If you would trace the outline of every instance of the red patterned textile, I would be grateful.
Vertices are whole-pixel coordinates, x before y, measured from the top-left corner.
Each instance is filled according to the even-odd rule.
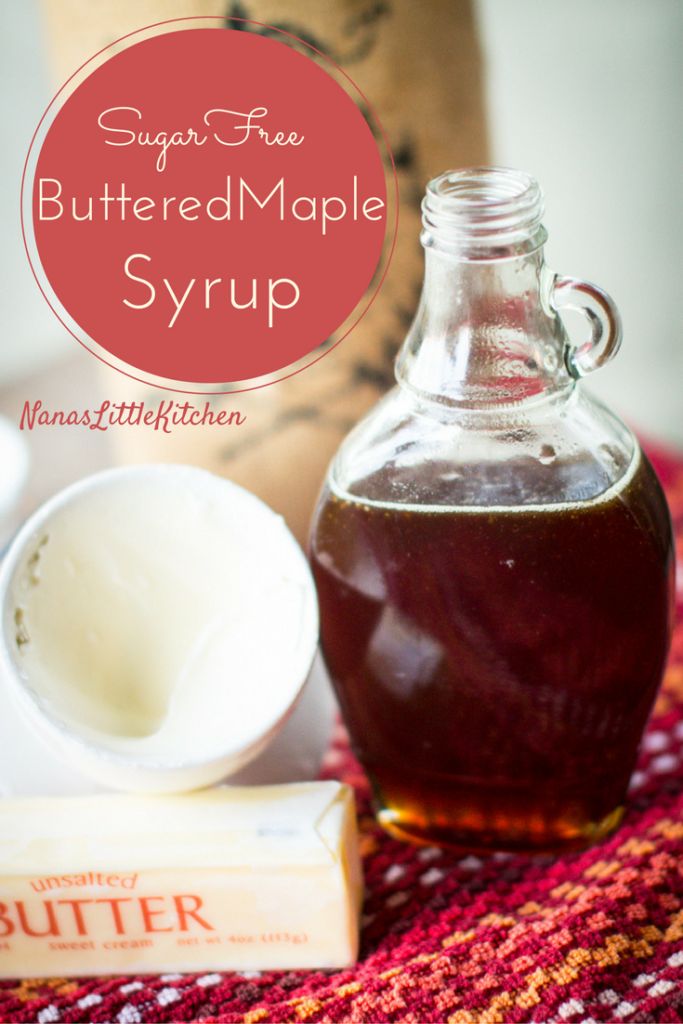
[[[560,857],[509,856],[461,857],[431,848],[418,849],[390,839],[376,826],[369,807],[367,784],[339,728],[324,771],[351,783],[357,792],[367,893],[364,911],[361,962],[344,972],[234,973],[152,977],[0,982],[0,1021],[89,1022],[215,1021],[224,1024],[268,1022],[383,1022],[473,1024],[683,1021],[683,594],[679,583],[677,625],[667,674],[632,782],[629,811],[617,834],[587,852]],[[677,531],[679,579],[683,583],[683,460],[662,454],[653,459],[667,490]]]

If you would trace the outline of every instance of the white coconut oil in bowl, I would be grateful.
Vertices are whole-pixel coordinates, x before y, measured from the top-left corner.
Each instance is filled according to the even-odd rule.
[[[212,784],[239,769],[258,754],[287,718],[308,676],[317,646],[318,618],[315,590],[305,557],[281,518],[245,489],[197,468],[174,465],[146,465],[105,471],[74,484],[51,499],[30,518],[13,543],[0,572],[2,603],[2,661],[8,692],[24,718],[56,752],[97,781],[113,788],[154,792],[186,790]]]

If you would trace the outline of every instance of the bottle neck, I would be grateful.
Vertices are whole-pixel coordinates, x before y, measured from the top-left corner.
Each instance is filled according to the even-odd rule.
[[[426,399],[467,409],[494,408],[526,401],[565,388],[571,380],[564,366],[566,335],[550,303],[553,275],[544,265],[543,246],[546,236],[540,220],[542,211],[540,190],[533,180],[516,172],[491,169],[448,173],[430,184],[423,206],[423,243],[426,253],[425,280],[420,304],[413,324],[396,363],[398,383]]]

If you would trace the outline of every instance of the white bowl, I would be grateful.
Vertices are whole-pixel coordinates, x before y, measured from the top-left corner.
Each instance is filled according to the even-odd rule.
[[[317,648],[318,618],[316,593],[306,558],[281,518],[253,495],[230,482],[192,466],[146,465],[109,470],[81,480],[53,497],[30,518],[13,542],[0,572],[0,660],[9,696],[30,728],[60,756],[97,781],[113,788],[152,792],[180,791],[209,785],[238,770],[261,752],[289,715],[307,679]]]

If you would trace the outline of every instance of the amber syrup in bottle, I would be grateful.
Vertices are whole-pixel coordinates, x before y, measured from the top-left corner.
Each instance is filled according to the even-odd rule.
[[[619,823],[640,737],[659,685],[668,647],[668,610],[671,598],[672,554],[665,507],[656,501],[659,517],[651,518],[660,485],[642,454],[628,479],[595,502],[539,508],[404,510],[399,506],[341,497],[328,491],[320,505],[313,534],[312,561],[321,607],[323,650],[357,754],[372,783],[381,823],[396,836],[466,849],[551,850],[585,846],[607,834]],[[364,493],[373,494],[373,481],[365,481]]]

